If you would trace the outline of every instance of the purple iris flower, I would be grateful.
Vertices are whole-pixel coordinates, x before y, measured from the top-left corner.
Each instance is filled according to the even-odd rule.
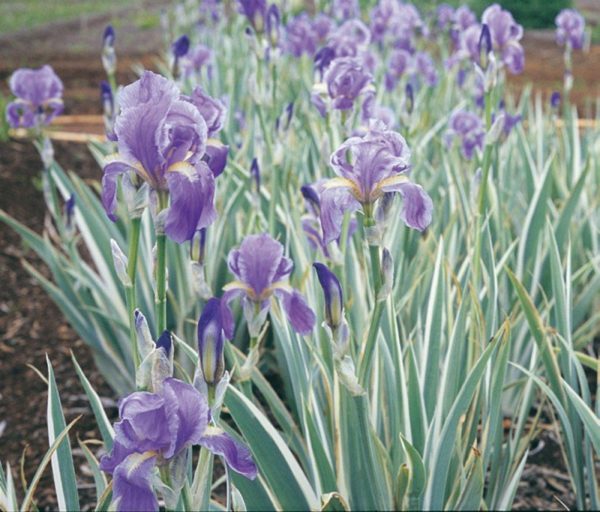
[[[583,46],[585,38],[585,19],[579,12],[573,9],[563,9],[557,16],[555,21],[557,29],[556,30],[556,40],[558,44],[562,46],[568,44],[574,49],[581,49]]]
[[[290,20],[286,28],[285,47],[286,51],[298,58],[303,54],[311,56],[315,54],[319,40],[319,36],[315,29],[312,21],[306,13],[303,13]]]
[[[452,25],[454,19],[455,11],[453,7],[449,5],[444,3],[439,5],[436,10],[435,17],[436,15],[436,23],[439,30],[444,31]]]
[[[334,59],[324,76],[328,92],[333,101],[333,108],[341,110],[347,110],[352,108],[355,100],[372,80],[371,74],[367,72],[364,65],[359,59],[350,57],[343,57]]]
[[[464,5],[457,8],[454,14],[452,22],[451,36],[454,43],[458,44],[461,34],[467,29],[473,25],[477,24],[477,17],[473,11],[468,7]]]
[[[188,76],[194,73],[200,73],[202,69],[210,64],[213,58],[213,53],[211,49],[202,44],[198,44],[190,50],[180,61],[180,65],[185,76]]]
[[[21,68],[13,73],[9,80],[9,88],[17,98],[6,106],[6,118],[11,128],[30,128],[48,124],[63,111],[63,102],[62,98],[63,88],[62,82],[49,65],[45,65],[38,69]]]
[[[326,182],[324,191],[321,197],[321,211],[320,215],[325,244],[340,237],[341,228],[344,212],[352,212],[361,209],[367,214],[372,214],[374,203],[386,192],[399,192],[404,198],[402,219],[408,226],[422,231],[430,224],[432,216],[432,201],[426,192],[418,185],[410,182],[407,175],[410,165],[410,151],[403,137],[399,134],[375,123],[363,137],[349,137],[331,156],[331,164],[338,176]]]
[[[449,121],[449,126],[444,138],[446,145],[450,145],[456,136],[461,142],[461,150],[464,157],[470,160],[473,156],[475,149],[482,149],[485,136],[485,131],[483,123],[479,115],[470,112],[461,110],[452,114]]]
[[[232,339],[234,332],[233,317],[228,305],[234,298],[241,296],[244,311],[252,336],[257,335],[270,308],[271,298],[275,295],[279,298],[292,327],[300,334],[309,334],[315,323],[315,315],[299,291],[289,285],[288,278],[293,268],[293,262],[285,256],[283,245],[267,234],[247,235],[239,247],[231,251],[228,258],[228,267],[237,279],[224,287],[225,293],[222,298],[223,310],[223,327],[227,338]]]
[[[430,55],[426,52],[417,52],[415,55],[415,65],[416,71],[426,84],[431,87],[436,85],[438,81],[438,74],[434,64],[433,60]]]
[[[395,49],[391,54],[388,61],[388,70],[385,76],[385,85],[387,90],[393,90],[396,86],[398,82],[402,77],[405,74],[411,69],[413,57],[408,51],[401,49]]]
[[[257,470],[249,450],[220,429],[210,425],[210,410],[205,398],[193,386],[173,378],[166,378],[158,392],[134,392],[123,399],[119,405],[120,421],[115,424],[115,437],[112,452],[101,459],[100,466],[102,470],[113,475],[113,498],[117,511],[159,511],[159,506],[153,487],[153,480],[158,477],[155,472],[156,465],[165,466],[178,456],[185,456],[185,449],[193,445],[201,445],[218,455],[222,456],[233,470],[251,479],[256,478]]]
[[[249,20],[256,32],[262,32],[264,27],[264,23],[267,11],[267,5],[266,0],[239,0],[241,11]]]
[[[561,95],[559,91],[554,91],[551,96],[550,101],[551,108],[556,109],[560,106],[561,99]]]
[[[335,26],[334,22],[330,17],[323,13],[318,13],[314,20],[313,25],[320,43],[321,42],[325,41],[328,36],[331,32]]]
[[[360,17],[360,8],[358,0],[333,0],[332,11],[333,16],[337,18],[346,20]]]
[[[398,15],[398,2],[395,0],[380,0],[376,6],[371,10],[370,17],[371,22],[370,27],[373,40],[377,42],[382,42],[389,29],[392,22]]]
[[[509,11],[503,9],[497,4],[493,4],[484,11],[482,15],[482,23],[488,25],[494,49],[499,52],[502,61],[509,71],[514,74],[522,73],[524,66],[524,51],[520,43],[523,34],[523,30],[522,26],[516,23],[512,15]]]
[[[361,21],[357,19],[352,19],[346,21],[333,32],[329,36],[327,45],[335,50],[335,58],[344,57],[356,57],[361,55],[366,51],[371,39],[371,34],[369,28]]]
[[[522,115],[518,114],[512,115],[507,112],[504,100],[499,102],[499,113],[504,116],[503,128],[502,130],[504,135],[508,136],[513,129],[522,119]],[[493,116],[493,120],[496,118]]]
[[[131,170],[150,185],[154,192],[169,192],[170,204],[165,221],[165,233],[178,244],[191,239],[196,231],[209,225],[215,220],[216,214],[213,203],[215,186],[213,173],[210,168],[202,159],[206,152],[207,124],[197,107],[180,96],[180,92],[174,83],[159,75],[146,71],[139,80],[124,88],[119,97],[121,109],[115,125],[119,154],[107,160],[102,181],[102,202],[111,219],[115,220],[117,177]]]

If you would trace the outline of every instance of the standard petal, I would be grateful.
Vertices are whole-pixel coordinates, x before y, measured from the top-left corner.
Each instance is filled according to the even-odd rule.
[[[214,176],[206,164],[202,162],[197,163],[195,167],[190,164],[181,162],[169,168],[166,176],[171,198],[171,204],[166,218],[165,231],[168,236],[176,242],[181,243],[192,239],[197,230],[208,226],[216,219],[216,213],[214,206]]]
[[[230,468],[239,473],[252,480],[256,478],[257,474],[257,468],[247,447],[236,441],[226,433],[219,429],[211,427],[206,432],[199,443],[215,454],[223,456]]]
[[[429,195],[425,192],[421,186],[411,183],[404,183],[399,185],[398,189],[403,198],[403,205],[401,214],[404,222],[410,227],[422,231],[428,227],[432,220],[433,204]]]
[[[321,224],[323,231],[323,239],[325,244],[337,239],[340,237],[343,218],[345,212],[353,212],[360,209],[360,204],[355,198],[348,188],[337,188],[325,189],[321,197],[321,210],[320,214]]]
[[[205,153],[207,137],[207,127],[204,120],[196,108],[187,101],[179,100],[171,103],[169,110],[161,127],[161,132],[159,138],[159,146],[161,154],[165,156],[167,166],[184,160],[193,163],[197,162]]]
[[[176,414],[178,418],[178,426],[176,440],[172,452],[164,452],[163,455],[166,458],[176,455],[184,448],[193,444],[199,444],[203,434],[207,427],[209,419],[209,408],[205,398],[191,385],[173,378],[168,378],[163,383],[163,390],[162,392],[166,402],[171,402],[177,405]]]
[[[117,512],[122,512],[159,511],[158,502],[152,488],[152,480],[156,457],[146,454],[134,453],[129,456],[115,469],[113,477],[113,500],[116,505]]]
[[[280,289],[276,293],[281,299],[282,305],[288,319],[294,330],[303,335],[309,334],[312,330],[316,321],[316,315],[308,305],[303,295],[295,289],[290,292]]]
[[[237,277],[245,284],[252,288],[256,296],[260,296],[262,292],[272,284],[277,273],[280,267],[284,249],[281,243],[275,240],[269,234],[262,234],[258,235],[250,235],[245,238],[237,251],[237,256],[229,261],[235,260],[233,267],[230,263],[230,268],[236,268],[238,272]]]

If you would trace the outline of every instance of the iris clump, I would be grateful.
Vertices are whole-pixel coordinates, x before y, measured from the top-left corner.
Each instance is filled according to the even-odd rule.
[[[543,417],[559,440],[570,494],[560,497],[575,509],[599,508],[595,461],[598,436],[594,396],[583,366],[598,370],[592,342],[599,336],[598,296],[598,130],[591,119],[582,124],[568,94],[573,84],[572,51],[585,46],[585,21],[573,10],[558,15],[556,40],[565,50],[564,90],[542,101],[526,87],[515,97],[507,86],[508,76],[524,71],[523,28],[503,4],[486,5],[480,17],[468,7],[443,5],[427,10],[399,0],[309,2],[306,9],[288,2],[188,0],[163,16],[165,51],[155,73],[143,70],[132,84],[117,84],[115,32],[106,29],[100,54],[107,76],[100,89],[107,140],[89,144],[104,171],[101,185],[83,180],[54,163],[48,123],[61,111],[61,82],[49,69],[16,71],[10,83],[16,97],[6,112],[18,134],[33,137],[44,158],[44,201],[50,211],[42,237],[0,212],[48,266],[52,281],[33,264],[26,268],[48,290],[80,337],[91,347],[98,366],[121,401],[114,428],[83,370],[76,368],[99,425],[102,448],[86,441],[80,444],[93,473],[98,510],[418,510],[507,509],[515,505],[520,486]],[[78,473],[71,457],[69,433],[50,366],[48,380],[49,453],[60,509],[78,510]],[[34,484],[19,507],[11,480],[0,470],[0,509],[32,509]]]

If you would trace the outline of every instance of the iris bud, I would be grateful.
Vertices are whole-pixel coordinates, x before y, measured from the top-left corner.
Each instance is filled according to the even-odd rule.
[[[209,385],[214,385],[218,384],[222,377],[224,372],[224,359],[223,355],[224,339],[223,325],[221,313],[221,304],[219,299],[212,297],[206,304],[202,312],[198,322],[198,337],[200,369],[205,382]]]
[[[378,296],[378,300],[385,300],[390,294],[392,290],[394,281],[394,272],[393,259],[390,252],[387,248],[384,248],[382,252],[381,261],[381,280],[382,284]]]
[[[121,283],[126,287],[131,287],[132,285],[130,278],[127,272],[128,260],[116,241],[112,238],[110,242],[113,260],[114,268]]]
[[[325,297],[325,313],[327,325],[334,331],[340,326],[343,320],[343,298],[342,289],[338,279],[324,264],[316,262],[312,265],[315,269]]]
[[[71,195],[64,205],[64,219],[65,235],[68,239],[72,239],[74,235],[75,231],[74,219],[75,207],[75,195],[71,193]]]
[[[488,24],[483,24],[478,45],[479,51],[479,65],[482,70],[486,70],[489,64],[490,56],[491,51],[492,53],[492,43],[490,30]]]
[[[114,46],[115,40],[115,33],[113,27],[109,24],[105,29],[103,36],[102,63],[106,73],[110,76],[114,75],[116,68],[116,55]]]

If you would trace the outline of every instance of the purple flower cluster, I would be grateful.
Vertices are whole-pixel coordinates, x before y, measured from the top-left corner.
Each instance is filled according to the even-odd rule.
[[[21,68],[12,74],[9,81],[10,91],[16,96],[15,100],[9,103],[6,108],[6,118],[10,126],[14,128],[30,128],[48,125],[54,118],[63,112],[63,83],[48,64],[38,69]]]
[[[154,490],[155,466],[167,467],[178,458],[186,456],[186,449],[193,445],[201,445],[214,453],[222,456],[233,470],[251,479],[256,478],[257,470],[249,450],[220,429],[210,425],[210,410],[205,398],[193,386],[173,378],[168,378],[163,381],[161,389],[156,392],[134,392],[123,399],[119,405],[120,421],[114,425],[115,433],[114,445],[110,454],[102,458],[100,466],[102,470],[113,475],[113,500],[118,511],[159,511],[159,506]]]
[[[557,29],[556,30],[556,40],[559,45],[568,45],[574,49],[582,49],[585,39],[585,19],[579,12],[573,9],[563,9],[557,16],[555,21]]]
[[[102,181],[102,201],[109,216],[114,220],[116,207],[117,178],[124,173],[132,172],[148,184],[154,193],[169,193],[170,204],[165,221],[165,231],[168,236],[179,243],[192,239],[196,231],[211,224],[216,216],[213,204],[215,184],[214,180],[224,169],[227,147],[220,145],[207,146],[207,137],[217,132],[222,126],[224,105],[206,95],[201,89],[196,89],[190,98],[182,96],[174,83],[156,74],[146,71],[139,80],[124,88],[119,97],[121,110],[116,120],[115,131],[119,153],[107,160]]]
[[[362,209],[365,214],[372,214],[374,203],[387,192],[398,192],[403,198],[402,220],[410,227],[422,231],[430,224],[432,216],[432,201],[426,192],[418,185],[410,182],[407,175],[410,167],[410,151],[402,135],[376,124],[371,126],[365,135],[352,137],[345,141],[331,156],[331,165],[338,176],[326,181],[321,199],[321,208],[320,215],[324,242],[329,243],[340,236],[343,217],[345,212],[352,212]]]

